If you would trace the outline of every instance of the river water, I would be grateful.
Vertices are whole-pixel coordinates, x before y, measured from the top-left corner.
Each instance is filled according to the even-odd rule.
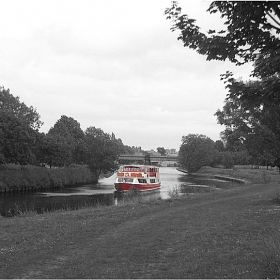
[[[55,190],[50,192],[36,192],[24,194],[12,194],[0,195],[0,214],[3,216],[10,216],[19,213],[29,211],[34,211],[38,213],[60,209],[75,209],[99,204],[104,205],[115,205],[123,203],[129,200],[135,200],[135,197],[128,195],[115,192],[114,185],[116,174],[108,178],[99,179],[99,183]],[[209,178],[195,177],[188,176],[172,167],[161,167],[160,170],[161,186],[160,190],[148,192],[141,194],[140,193],[141,199],[147,199],[151,200],[156,199],[165,199],[169,198],[172,192],[178,194],[210,191],[210,190],[230,187],[234,183],[218,180],[214,180]]]

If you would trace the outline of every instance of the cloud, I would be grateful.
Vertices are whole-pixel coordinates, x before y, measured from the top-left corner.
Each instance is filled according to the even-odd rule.
[[[0,70],[1,83],[28,105],[36,107],[45,123],[41,131],[47,132],[63,114],[78,120],[84,130],[90,126],[100,127],[107,132],[113,132],[128,145],[141,146],[146,149],[162,146],[166,148],[178,148],[183,134],[198,133],[204,134],[216,140],[223,128],[217,124],[214,114],[218,108],[222,108],[224,99],[227,93],[219,76],[227,70],[235,72],[237,76],[247,76],[249,67],[236,67],[225,62],[216,61],[206,62],[205,58],[193,51],[183,47],[176,34],[170,31],[171,23],[165,19],[164,12],[165,8],[170,6],[170,0],[143,0],[139,1],[123,0],[44,1],[27,0],[23,1],[14,0],[10,2],[4,1],[2,7],[4,11],[0,19],[1,32],[0,59],[3,66]],[[206,11],[208,4],[204,2],[182,1],[183,7],[190,17],[198,18],[198,24],[202,24],[204,29],[218,24],[220,19],[209,22]]]

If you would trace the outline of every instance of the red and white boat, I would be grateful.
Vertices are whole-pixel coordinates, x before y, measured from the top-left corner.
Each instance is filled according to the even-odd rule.
[[[122,165],[119,169],[117,175],[115,183],[115,189],[118,191],[127,191],[131,189],[134,190],[145,191],[158,189],[161,186],[159,172],[159,168],[155,166],[137,165]]]

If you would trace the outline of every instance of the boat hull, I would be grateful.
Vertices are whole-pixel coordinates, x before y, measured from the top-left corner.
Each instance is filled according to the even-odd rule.
[[[147,191],[152,190],[159,189],[161,185],[161,183],[145,184],[141,184],[125,183],[121,182],[123,183],[115,183],[115,189],[118,191],[126,191],[130,190],[143,191]]]

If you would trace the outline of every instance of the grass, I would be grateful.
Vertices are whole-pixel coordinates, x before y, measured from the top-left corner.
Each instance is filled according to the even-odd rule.
[[[273,200],[279,188],[279,183],[254,184],[218,191],[204,193],[194,196],[184,196],[179,199],[159,200],[152,202],[141,200],[137,203],[131,203],[105,207],[92,207],[70,211],[58,211],[39,215],[34,213],[8,218],[0,218],[0,278],[123,278],[273,278],[280,278],[280,261],[279,254],[280,246],[279,231],[280,205]]]
[[[169,200],[172,200],[181,198],[182,194],[181,189],[181,187],[177,185],[175,187],[171,188],[168,189],[168,192]]]
[[[160,195],[159,190],[148,191],[146,192],[142,192],[135,188],[130,188],[129,190],[123,193],[120,193],[120,196],[118,201],[118,205],[127,205],[142,204],[146,204],[150,202],[154,202],[161,199]]]
[[[213,168],[206,166],[204,166],[196,173],[199,174],[222,175],[235,178],[243,179],[246,181],[256,183],[276,182],[280,182],[280,175],[278,170],[276,169],[270,169],[268,170],[263,168],[257,169],[248,168],[248,169],[243,168],[233,169],[229,169]]]

